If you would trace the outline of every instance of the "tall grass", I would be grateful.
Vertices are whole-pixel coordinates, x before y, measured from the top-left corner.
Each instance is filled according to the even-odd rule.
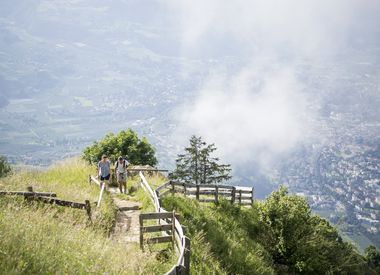
[[[92,223],[87,219],[86,211],[34,202],[29,202],[19,197],[0,197],[0,273],[7,274],[82,274],[86,273],[99,274],[162,274],[172,266],[174,259],[164,251],[153,251],[141,252],[137,243],[121,244],[108,237],[114,225],[117,210],[109,194],[105,193],[99,210],[93,207]],[[82,202],[87,199],[93,203],[97,201],[100,189],[94,185],[89,185],[87,179],[93,168],[78,159],[70,159],[57,164],[45,171],[22,171],[7,178],[0,180],[0,190],[25,190],[27,186],[33,186],[34,191],[46,191],[55,192],[59,198],[73,201]]]
[[[147,262],[148,256],[140,252],[137,245],[133,244],[125,246],[114,242],[88,227],[84,226],[82,220],[77,213],[73,213],[68,209],[64,209],[52,206],[41,205],[37,203],[27,203],[19,199],[9,198],[1,198],[0,203],[0,268],[4,274],[14,273],[33,274],[51,274],[56,272],[69,274],[94,273],[100,274],[105,273],[115,274],[120,273],[128,274],[139,273],[145,269],[141,263]]]
[[[175,209],[183,218],[180,222],[187,227],[186,234],[191,238],[191,274],[218,274],[222,273],[233,274],[274,274],[274,270],[272,266],[271,258],[264,248],[252,237],[251,231],[256,229],[246,224],[250,220],[254,223],[254,217],[248,217],[246,209],[235,206],[226,201],[221,201],[220,205],[208,204],[203,204],[191,199],[179,196],[168,196],[163,198],[163,204],[167,210]]]

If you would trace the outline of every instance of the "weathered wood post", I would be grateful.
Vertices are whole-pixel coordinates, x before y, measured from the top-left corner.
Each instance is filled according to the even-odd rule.
[[[91,207],[90,202],[89,200],[85,200],[85,208],[90,221],[91,221]]]
[[[102,182],[101,190],[100,193],[97,205],[98,209],[100,206],[100,205],[103,194],[105,186],[105,182]]]
[[[242,191],[240,188],[239,193],[239,205],[241,205],[242,197]]]
[[[139,218],[140,232],[140,247],[142,251],[143,249],[143,218],[140,214]]]
[[[254,200],[254,187],[252,187],[251,200],[251,204],[253,204]]]
[[[171,187],[171,192],[172,196],[174,196],[175,190],[175,188],[174,181],[170,181]]]
[[[198,183],[196,186],[196,198],[199,202],[199,197],[200,187]]]
[[[161,206],[161,197],[159,195],[159,191],[155,190],[154,191],[158,200],[159,206]],[[160,226],[161,224],[161,218],[159,218],[157,222]],[[157,211],[161,212],[160,209]]]
[[[172,230],[171,228],[172,232],[172,246],[174,249],[175,235],[175,212],[173,209],[172,214]]]
[[[215,203],[218,203],[218,185],[216,185],[215,188]]]
[[[234,204],[235,202],[236,191],[236,187],[234,186],[232,187],[231,200],[231,204]]]
[[[161,197],[159,195],[159,191],[155,190],[154,191],[156,195],[160,206],[161,206]]]
[[[184,255],[184,259],[185,273],[186,275],[190,274],[190,240],[186,235],[184,238],[185,246]]]

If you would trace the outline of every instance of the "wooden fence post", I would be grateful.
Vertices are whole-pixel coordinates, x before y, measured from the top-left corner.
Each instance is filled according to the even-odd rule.
[[[253,204],[254,200],[254,187],[252,187],[251,201],[251,204]]]
[[[242,191],[240,188],[239,193],[239,205],[241,205],[242,197]]]
[[[186,191],[187,193],[186,187],[186,183],[183,183],[184,193],[185,197],[186,195]]]
[[[140,214],[139,218],[140,230],[140,247],[142,251],[143,249],[143,218]]]
[[[90,202],[89,200],[85,200],[85,206],[86,204],[85,208],[90,221],[91,221],[91,207]]]
[[[196,186],[196,198],[199,202],[199,197],[200,187],[198,183]]]
[[[175,192],[175,188],[174,181],[170,181],[171,185],[171,193],[173,196]]]
[[[188,237],[184,236],[185,245],[184,258],[185,274],[190,274],[190,239]]]
[[[218,187],[216,184],[215,189],[215,203],[218,203]]]
[[[173,209],[172,214],[172,246],[174,249],[175,235],[175,212]]]
[[[234,204],[235,203],[236,191],[236,187],[234,186],[232,187],[231,198],[231,204]]]
[[[102,182],[102,185],[98,201],[97,206],[99,209],[101,201],[103,194],[105,186],[105,182]]]
[[[161,198],[159,194],[159,191],[155,190],[154,191],[156,195],[160,206],[161,206]]]

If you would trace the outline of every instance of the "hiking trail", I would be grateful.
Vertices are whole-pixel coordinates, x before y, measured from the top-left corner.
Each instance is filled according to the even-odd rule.
[[[114,187],[110,187],[109,190],[112,195],[114,202],[118,208],[118,211],[116,219],[116,224],[114,230],[112,234],[112,238],[122,243],[126,243],[135,242],[139,243],[139,216],[141,212],[141,203],[135,201],[122,199],[116,197],[116,195],[120,193],[118,188]]]

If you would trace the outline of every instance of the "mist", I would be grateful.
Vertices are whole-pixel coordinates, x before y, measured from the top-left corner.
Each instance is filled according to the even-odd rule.
[[[186,136],[193,134],[201,135],[209,142],[215,142],[223,159],[232,163],[234,167],[245,166],[249,163],[255,163],[261,172],[269,170],[271,165],[303,143],[320,142],[326,138],[324,131],[320,126],[324,119],[320,112],[326,100],[326,95],[334,94],[334,83],[318,83],[319,87],[324,93],[318,91],[314,80],[310,81],[307,68],[319,67],[322,63],[328,69],[328,64],[341,62],[336,58],[353,57],[355,50],[364,47],[377,47],[379,34],[377,14],[380,10],[380,3],[376,1],[290,1],[237,1],[220,3],[220,1],[193,1],[169,2],[168,5],[179,14],[181,34],[181,52],[183,56],[204,59],[210,58],[207,77],[194,92],[196,96],[179,107],[175,112],[178,128],[174,136],[178,143],[183,144]],[[222,60],[235,60],[232,65]],[[329,70],[322,73],[329,75]]]

